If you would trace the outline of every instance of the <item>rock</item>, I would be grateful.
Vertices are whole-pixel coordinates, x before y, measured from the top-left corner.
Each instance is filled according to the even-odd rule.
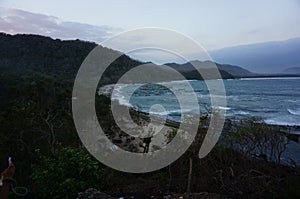
[[[83,192],[78,193],[78,195],[77,199],[111,199],[111,197],[107,194],[99,191],[93,188],[90,188],[88,189]]]

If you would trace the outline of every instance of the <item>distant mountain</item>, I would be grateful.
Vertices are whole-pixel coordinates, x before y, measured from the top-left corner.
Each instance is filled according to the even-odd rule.
[[[193,71],[196,72],[198,72],[194,70],[197,69],[201,68],[204,69],[209,69],[214,64],[216,65],[223,75],[223,76],[228,75],[226,76],[239,77],[247,77],[257,75],[241,67],[227,64],[224,64],[214,63],[210,61],[206,61],[202,62],[198,60],[194,60],[183,64],[171,63],[169,63],[165,64],[181,72],[188,73],[186,72],[192,73]]]
[[[226,63],[233,65],[237,65],[242,66],[246,69],[252,71],[256,73],[281,73],[284,69],[292,67],[300,67],[300,38],[295,38],[284,41],[279,41],[260,43],[247,45],[237,46],[226,48],[209,52],[210,56],[217,62]]]
[[[291,67],[293,68],[288,68],[282,71],[282,73],[287,74],[300,74],[300,67]]]
[[[218,68],[227,72],[233,75],[234,76],[241,77],[248,76],[252,76],[257,74],[251,72],[250,71],[238,66],[227,64],[220,64],[216,63],[216,64]]]

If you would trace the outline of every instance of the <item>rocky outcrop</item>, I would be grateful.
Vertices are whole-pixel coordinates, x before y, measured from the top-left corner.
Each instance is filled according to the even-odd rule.
[[[78,193],[78,195],[77,199],[112,199],[112,197],[111,197],[107,194],[97,190],[93,188],[90,188],[88,189],[83,192]]]

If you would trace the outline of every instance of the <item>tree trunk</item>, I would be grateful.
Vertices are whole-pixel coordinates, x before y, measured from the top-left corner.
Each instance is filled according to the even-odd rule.
[[[189,159],[189,168],[188,181],[187,192],[189,196],[191,189],[192,174],[193,161],[191,157]]]
[[[169,182],[168,191],[170,194],[170,191],[172,183],[172,177],[171,164],[168,166],[169,170]]]

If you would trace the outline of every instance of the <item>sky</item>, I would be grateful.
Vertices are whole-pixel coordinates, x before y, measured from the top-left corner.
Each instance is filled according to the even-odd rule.
[[[213,50],[232,46],[256,43],[270,41],[286,40],[291,38],[300,37],[300,0],[247,0],[243,1],[237,0],[188,0],[184,1],[180,0],[91,0],[84,1],[64,0],[53,0],[49,1],[33,0],[0,0],[0,31],[13,34],[20,33],[30,33],[50,36],[55,38],[68,39],[73,39],[78,38],[84,40],[94,41],[100,43],[104,40],[112,36],[121,32],[138,28],[149,27],[165,28],[177,31],[193,39],[202,45],[206,50]]]

